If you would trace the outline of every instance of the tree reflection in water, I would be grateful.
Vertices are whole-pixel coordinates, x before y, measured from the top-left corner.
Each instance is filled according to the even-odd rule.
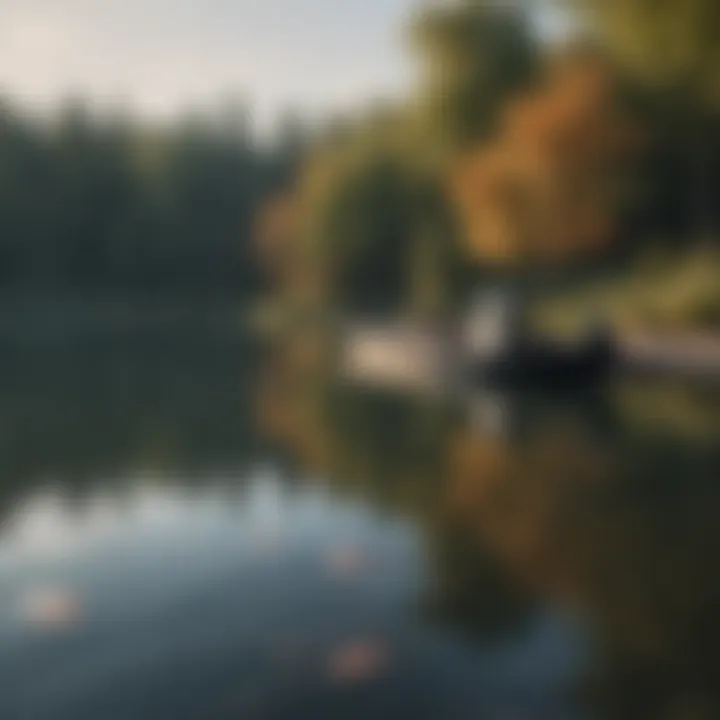
[[[327,366],[298,361],[299,356],[280,352],[260,386],[260,419],[266,436],[287,449],[305,477],[321,477],[335,492],[348,493],[415,521],[423,529],[435,569],[427,604],[437,621],[453,624],[483,640],[517,631],[539,601],[582,618],[594,636],[595,670],[586,689],[593,707],[609,718],[711,718],[720,715],[720,664],[715,657],[720,640],[720,576],[714,566],[720,550],[720,489],[717,476],[720,432],[720,395],[716,388],[635,379],[623,381],[599,395],[561,400],[549,397],[466,395],[462,399],[382,393],[333,382]]]

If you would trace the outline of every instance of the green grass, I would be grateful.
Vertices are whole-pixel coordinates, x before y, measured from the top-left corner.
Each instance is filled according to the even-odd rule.
[[[720,329],[720,250],[702,247],[682,254],[657,252],[653,255],[648,255],[614,277],[587,283],[581,287],[553,294],[537,303],[534,319],[540,327],[558,332],[572,332],[583,326],[589,317],[606,317],[616,328],[623,330],[648,329]]]

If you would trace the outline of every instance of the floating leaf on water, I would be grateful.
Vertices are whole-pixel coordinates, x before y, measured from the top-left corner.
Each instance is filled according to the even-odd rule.
[[[334,650],[330,656],[327,669],[329,680],[338,683],[355,683],[369,681],[377,678],[383,674],[389,662],[389,649],[382,641],[366,640],[361,640],[342,645]]]
[[[65,629],[78,625],[82,614],[82,604],[78,596],[68,590],[60,588],[47,588],[33,591],[27,594],[21,601],[20,611],[24,619],[32,625],[50,629]]]

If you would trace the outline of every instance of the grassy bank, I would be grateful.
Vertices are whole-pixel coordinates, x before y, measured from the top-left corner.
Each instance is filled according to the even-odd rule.
[[[615,276],[585,283],[580,287],[554,293],[539,301],[534,310],[536,323],[542,328],[558,332],[572,332],[583,326],[589,317],[607,318],[613,326],[623,331],[644,330],[720,330],[720,251],[714,248],[701,247],[690,252],[657,251],[640,259]]]

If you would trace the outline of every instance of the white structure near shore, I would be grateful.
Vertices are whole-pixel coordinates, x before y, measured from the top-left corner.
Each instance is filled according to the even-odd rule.
[[[446,369],[447,351],[438,335],[417,327],[398,323],[379,326],[354,326],[346,333],[341,355],[341,373],[355,381],[398,387],[412,387],[436,383]]]

